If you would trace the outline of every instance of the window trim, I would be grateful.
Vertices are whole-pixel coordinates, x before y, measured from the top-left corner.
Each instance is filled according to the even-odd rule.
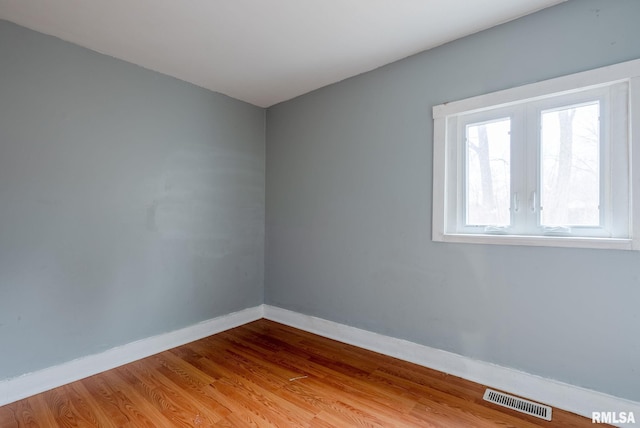
[[[433,107],[434,131],[432,240],[441,242],[566,247],[609,249],[640,250],[640,221],[634,221],[633,214],[640,213],[640,184],[638,174],[634,174],[634,164],[636,171],[640,168],[640,149],[632,150],[634,146],[638,149],[640,142],[640,59],[630,61],[548,80],[439,105]],[[494,106],[506,106],[543,99],[553,95],[561,95],[609,85],[618,82],[628,82],[628,160],[629,175],[628,179],[629,197],[629,238],[570,237],[564,236],[482,234],[468,234],[447,232],[447,193],[451,191],[450,187],[459,185],[446,163],[450,157],[453,143],[447,142],[447,118],[464,112],[465,114],[485,110]]]

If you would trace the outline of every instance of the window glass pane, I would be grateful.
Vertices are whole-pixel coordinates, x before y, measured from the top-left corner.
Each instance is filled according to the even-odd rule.
[[[546,110],[541,113],[541,194],[540,222],[544,226],[600,226],[599,206],[600,202],[600,131],[599,116],[600,106],[598,101],[590,103],[562,107],[558,109]]]
[[[494,121],[470,124],[466,125],[466,184],[466,225],[483,225],[506,226],[510,225],[510,118],[502,118]]]

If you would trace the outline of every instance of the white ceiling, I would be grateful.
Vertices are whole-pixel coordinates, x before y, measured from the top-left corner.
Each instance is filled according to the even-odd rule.
[[[265,108],[321,87],[370,70],[408,56],[564,1],[560,0],[0,0],[0,18],[157,71]]]

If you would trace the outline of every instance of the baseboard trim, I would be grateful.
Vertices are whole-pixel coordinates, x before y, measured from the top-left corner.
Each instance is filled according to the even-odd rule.
[[[624,399],[513,369],[508,368],[407,341],[379,334],[319,318],[264,304],[264,318],[356,346],[418,364],[526,398],[590,418],[594,411],[617,412],[633,412],[636,418],[640,418],[640,403]]]
[[[516,370],[477,360],[456,354],[315,317],[268,305],[260,305],[202,322],[182,329],[140,340],[102,352],[14,378],[0,381],[0,406],[4,405],[167,350],[262,318],[271,320],[339,341],[394,357],[467,379],[478,383],[590,418],[593,411],[634,413],[636,418],[640,417],[640,403],[624,399]]]
[[[263,305],[253,307],[211,319],[194,325],[170,332],[147,338],[113,348],[101,353],[79,358],[62,364],[6,380],[0,381],[0,406],[8,404],[16,401],[87,377],[173,348],[262,318],[264,313]]]

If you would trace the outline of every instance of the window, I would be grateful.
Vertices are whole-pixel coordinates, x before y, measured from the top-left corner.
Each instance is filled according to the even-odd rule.
[[[640,108],[640,59],[582,73],[441,105],[434,107],[434,174],[433,237],[434,241],[526,245],[567,246],[592,248],[639,249],[638,225],[633,222],[633,207],[640,208],[640,192],[631,186],[632,168],[639,163],[633,159],[632,140],[640,131],[637,112],[630,107],[635,102]]]

